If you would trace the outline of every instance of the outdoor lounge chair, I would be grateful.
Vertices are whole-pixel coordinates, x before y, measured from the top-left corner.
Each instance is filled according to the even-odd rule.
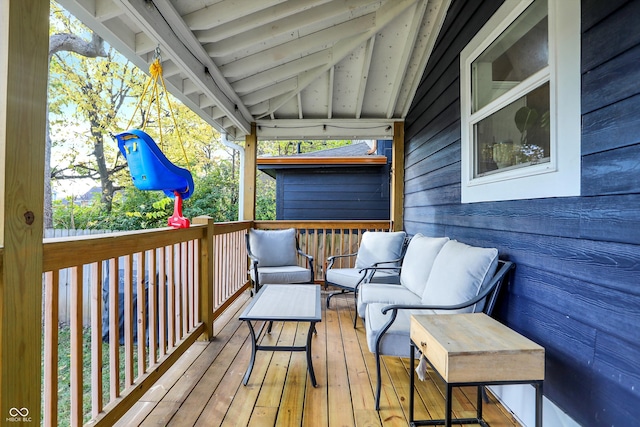
[[[479,312],[491,315],[501,286],[508,280],[510,270],[515,266],[512,262],[498,260],[498,253],[496,249],[474,247],[456,241],[443,238],[438,239],[417,235],[411,240],[402,266],[400,287],[371,283],[365,284],[361,289],[358,302],[364,310],[367,341],[370,350],[375,354],[377,382],[375,406],[378,411],[380,405],[381,383],[380,356],[385,355],[409,357],[410,321],[411,314],[429,314]],[[416,262],[420,257],[421,263]]]
[[[249,273],[253,284],[253,293],[257,293],[262,285],[271,284],[313,283],[314,277],[313,257],[301,251],[299,247],[295,228],[280,230],[262,230],[250,229],[246,236],[246,242],[247,252],[251,262]],[[307,268],[298,265],[298,256],[306,257]]]
[[[357,253],[331,256],[327,258],[328,264],[325,274],[325,288],[330,285],[341,289],[340,291],[331,293],[326,297],[326,306],[329,308],[331,298],[336,295],[353,292],[356,298],[358,286],[364,281],[370,282],[393,283],[399,283],[399,270],[392,268],[399,266],[404,252],[406,237],[406,232],[374,232],[368,231],[363,233]],[[334,268],[335,262],[341,259],[350,258],[356,256],[354,268]],[[383,270],[365,270],[366,267],[390,267]]]

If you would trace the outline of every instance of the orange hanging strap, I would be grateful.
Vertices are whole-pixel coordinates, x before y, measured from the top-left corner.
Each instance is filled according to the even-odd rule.
[[[152,82],[153,84],[149,96],[149,100],[147,104],[147,114],[142,125],[142,130],[144,130],[147,124],[152,106],[153,101],[155,100],[158,119],[159,134],[161,150],[163,147],[163,136],[161,116],[160,101],[161,94],[158,87],[158,80],[160,80],[166,98],[178,139],[180,143],[185,161],[187,165],[187,169],[190,169],[190,165],[184,143],[183,143],[171,102],[169,98],[164,79],[162,74],[163,72],[161,61],[160,51],[157,47],[155,57],[149,67],[150,78],[145,85],[141,96],[127,125],[127,129],[129,129],[137,112],[140,108]]]

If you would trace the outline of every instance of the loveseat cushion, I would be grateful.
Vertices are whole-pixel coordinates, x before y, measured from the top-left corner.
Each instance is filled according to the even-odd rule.
[[[406,357],[410,357],[410,314],[434,314],[434,310],[399,310],[395,321],[382,337],[380,344],[380,354],[393,356]],[[375,342],[381,330],[388,320],[391,312],[383,315],[381,309],[389,304],[379,303],[366,304],[366,312],[365,319],[367,343],[370,351],[375,353]]]
[[[450,239],[445,237],[438,238],[425,236],[419,233],[413,236],[407,248],[402,264],[402,269],[400,275],[400,284],[411,291],[418,296],[422,296],[435,259],[442,248]]]
[[[333,268],[327,270],[326,277],[327,282],[349,289],[355,289],[356,286],[364,276],[366,272],[361,270],[360,268]],[[370,280],[371,282],[392,283],[398,283],[399,279],[397,273],[391,272],[377,272]]]
[[[297,265],[296,230],[293,228],[281,230],[259,230],[253,229],[249,230],[249,242],[251,251],[259,260],[258,267],[269,267]]]
[[[373,303],[383,303],[384,305],[393,304],[410,304],[412,305],[421,304],[421,296],[415,294],[405,287],[395,284],[369,283],[361,285],[358,297],[357,308],[358,315],[361,317],[366,317],[366,305]]]
[[[452,305],[464,302],[477,296],[482,286],[490,281],[495,273],[498,262],[498,251],[494,248],[473,247],[457,241],[451,240],[444,245],[436,257],[422,296],[422,303],[428,305]],[[472,307],[455,311],[439,311],[450,313],[480,311],[482,307]]]
[[[370,266],[375,263],[390,260],[399,259],[402,254],[403,246],[406,233],[402,231],[398,232],[374,232],[366,231],[362,236],[355,262],[355,267],[361,269]]]

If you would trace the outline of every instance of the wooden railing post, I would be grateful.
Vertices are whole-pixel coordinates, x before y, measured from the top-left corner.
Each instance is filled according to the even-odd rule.
[[[203,224],[208,226],[204,235],[200,240],[199,245],[200,256],[199,261],[199,308],[200,318],[205,326],[205,331],[201,337],[202,340],[211,340],[214,336],[213,322],[214,294],[214,271],[215,267],[214,258],[214,219],[208,216],[200,216],[193,218],[193,224]]]
[[[244,200],[240,201],[243,205],[244,218],[240,220],[254,220],[256,211],[256,182],[257,168],[256,170],[257,146],[258,142],[255,123],[252,123],[251,128],[252,131],[250,135],[246,135],[245,140],[245,159],[244,176],[239,178],[244,180]]]
[[[41,415],[42,257],[45,132],[46,124],[48,51],[49,31],[49,1],[0,0],[0,245],[3,258],[0,269],[0,425],[39,425]]]
[[[404,192],[404,159],[405,155],[404,138],[404,122],[394,122],[394,134],[392,150],[391,203],[391,211],[392,231],[403,231],[403,214]]]

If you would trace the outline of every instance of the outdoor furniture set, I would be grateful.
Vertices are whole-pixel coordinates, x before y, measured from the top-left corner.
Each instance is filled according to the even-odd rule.
[[[475,247],[444,237],[432,237],[416,234],[409,240],[404,232],[364,232],[357,253],[330,257],[325,275],[325,284],[340,288],[339,292],[330,294],[325,301],[328,308],[332,297],[337,294],[352,292],[356,301],[357,313],[354,324],[360,316],[365,326],[368,347],[376,356],[376,385],[375,409],[380,408],[381,380],[380,355],[413,357],[410,335],[412,316],[459,313],[483,313],[491,315],[501,288],[509,279],[509,272],[515,267],[512,262],[498,260],[498,249]],[[246,241],[251,264],[250,272],[256,294],[264,284],[311,283],[313,279],[313,257],[303,253],[297,243],[295,229],[270,231],[250,229]],[[310,343],[316,320],[314,317],[311,323],[308,343],[306,347],[309,371],[315,384],[310,357]],[[356,256],[355,267],[337,268],[338,259]],[[319,296],[319,289],[306,304],[314,316]],[[249,312],[259,303],[255,300],[242,315],[241,320],[258,320],[258,316],[250,316]],[[271,312],[259,320],[296,320],[300,312],[286,319],[276,318],[271,307]],[[306,257],[308,268],[298,267],[297,256]],[[252,358],[253,362],[256,348],[256,338],[250,325],[254,340]],[[287,298],[281,298],[281,304],[287,305]],[[294,309],[283,307],[285,313]],[[251,365],[245,378],[245,383],[250,373]],[[417,350],[424,351],[418,342]]]

